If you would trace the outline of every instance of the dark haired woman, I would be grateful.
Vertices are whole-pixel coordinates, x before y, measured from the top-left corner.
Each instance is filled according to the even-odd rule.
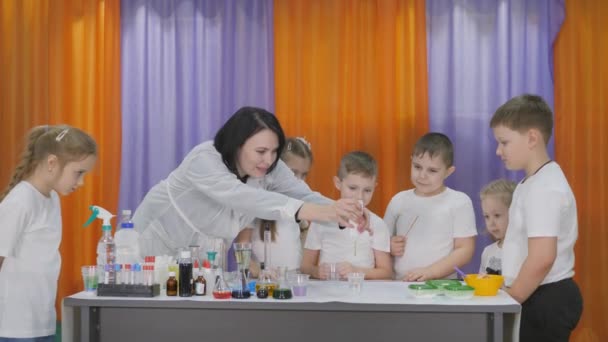
[[[236,112],[216,134],[214,141],[205,142],[195,147],[169,176],[151,189],[135,212],[133,219],[136,229],[140,234],[140,250],[143,255],[174,255],[179,248],[194,244],[208,248],[210,239],[219,238],[230,241],[256,218],[275,220],[289,218],[297,220],[338,222],[342,226],[348,226],[349,220],[368,225],[363,212],[355,200],[342,199],[334,202],[310,190],[306,183],[297,179],[289,168],[278,158],[285,144],[285,138],[282,128],[274,115],[263,109],[251,107],[243,107]]]

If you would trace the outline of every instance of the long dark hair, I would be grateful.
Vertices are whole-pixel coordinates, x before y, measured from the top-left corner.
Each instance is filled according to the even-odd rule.
[[[240,178],[236,167],[238,150],[243,146],[247,139],[264,129],[269,129],[277,135],[279,143],[277,157],[281,154],[285,145],[285,136],[282,128],[277,118],[271,113],[264,109],[253,107],[242,107],[233,114],[228,120],[219,130],[215,136],[214,141],[214,145],[217,151],[221,154],[223,162],[227,166],[229,170]],[[268,173],[272,171],[276,166],[279,158],[277,158],[268,169]]]

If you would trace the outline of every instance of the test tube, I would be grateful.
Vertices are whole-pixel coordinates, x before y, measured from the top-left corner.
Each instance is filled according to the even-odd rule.
[[[122,275],[123,283],[126,284],[132,284],[131,279],[131,265],[129,264],[124,264],[123,269],[123,277]]]
[[[115,269],[115,274],[116,284],[122,284],[122,265],[120,264],[116,264],[114,265]]]

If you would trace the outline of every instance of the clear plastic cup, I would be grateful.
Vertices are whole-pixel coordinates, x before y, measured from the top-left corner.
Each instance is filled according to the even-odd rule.
[[[307,288],[309,280],[309,274],[292,274],[288,276],[288,280],[291,286],[293,295],[296,296],[306,296],[307,292]]]
[[[349,273],[347,276],[350,289],[353,294],[359,294],[361,291],[364,280],[364,273],[356,272],[352,272],[354,273]]]
[[[329,270],[328,280],[333,281],[335,281],[339,279],[337,271],[337,264],[335,263],[330,263],[328,264]]]
[[[82,266],[81,268],[85,292],[90,293],[95,293],[97,289],[98,283],[98,266]]]

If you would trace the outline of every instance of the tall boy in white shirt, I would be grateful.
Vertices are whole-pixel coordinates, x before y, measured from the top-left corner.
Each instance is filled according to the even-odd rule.
[[[394,257],[394,269],[397,279],[408,281],[420,281],[444,278],[455,278],[454,266],[461,267],[470,261],[474,252],[477,232],[474,212],[471,199],[464,193],[453,190],[444,185],[444,180],[456,170],[453,164],[453,147],[449,138],[442,133],[427,133],[416,142],[411,159],[411,180],[415,188],[395,194],[388,205],[384,219],[391,235],[391,253]]]
[[[571,331],[576,327],[582,312],[582,298],[578,287],[572,279],[574,272],[574,247],[577,237],[577,218],[576,201],[566,178],[558,164],[550,159],[546,147],[552,132],[553,122],[551,109],[540,96],[526,94],[511,99],[497,109],[491,120],[490,124],[498,144],[496,152],[509,170],[524,170],[527,176],[516,186],[509,212],[509,223],[503,246],[503,274],[508,293],[522,305],[522,315],[520,331],[520,341],[568,341]]]
[[[350,272],[360,272],[365,274],[365,279],[392,279],[392,270],[390,254],[390,241],[387,228],[381,218],[370,212],[370,229],[373,233],[367,231],[360,232],[356,228],[336,229],[337,223],[311,223],[305,244],[302,261],[301,271],[319,279],[328,279],[330,271],[329,264],[335,264],[337,276],[341,279],[345,279]],[[334,184],[341,194],[341,198],[359,200],[365,207],[370,203],[376,186],[377,168],[376,162],[367,152],[350,152],[342,158],[337,177],[334,177]]]

